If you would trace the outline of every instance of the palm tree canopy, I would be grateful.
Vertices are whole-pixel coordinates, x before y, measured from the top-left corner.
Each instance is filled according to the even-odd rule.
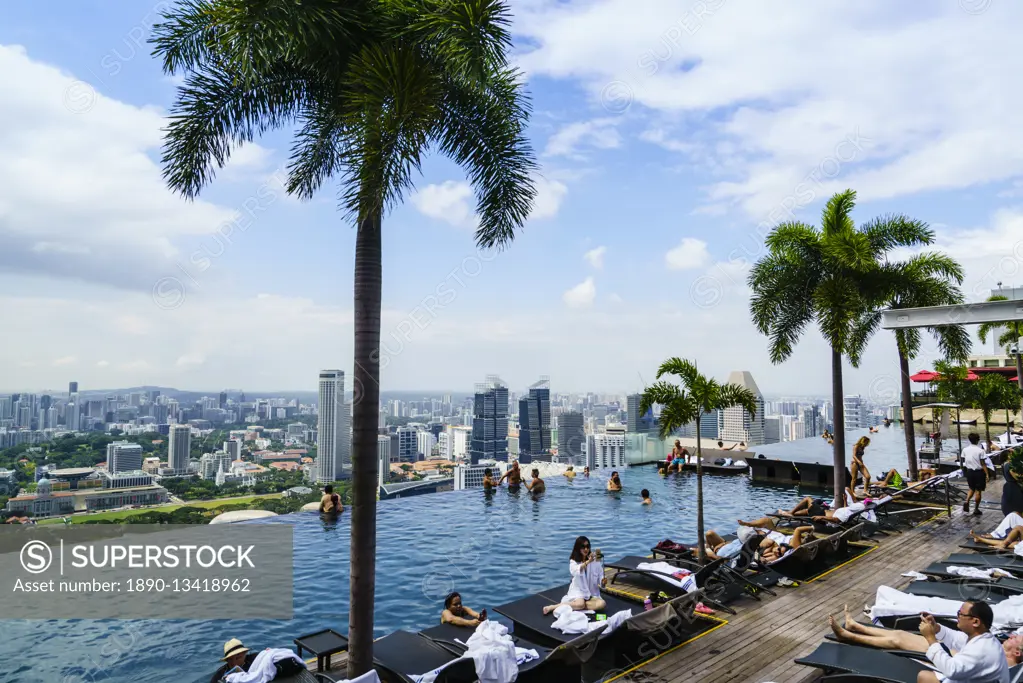
[[[751,416],[757,413],[756,397],[748,388],[733,384],[722,384],[701,374],[695,363],[674,356],[663,362],[656,373],[658,381],[646,388],[641,396],[640,413],[645,414],[655,403],[662,406],[659,422],[659,434],[662,439],[668,438],[675,430],[698,420],[703,413],[735,406],[744,408]],[[681,382],[676,384],[660,379],[666,375],[675,375]]]
[[[527,218],[536,191],[532,177],[537,167],[523,129],[530,110],[519,73],[507,64],[509,12],[502,0],[246,0],[183,0],[154,27],[153,47],[166,72],[186,74],[168,125],[163,158],[165,179],[173,189],[194,198],[228,160],[234,149],[271,130],[292,127],[296,130],[288,168],[288,192],[308,199],[330,178],[341,180],[340,206],[357,219],[392,206],[408,191],[427,151],[434,147],[464,167],[477,196],[477,242],[484,247],[505,245]]]
[[[850,215],[855,205],[855,191],[849,190],[832,196],[823,210],[820,229],[803,223],[794,222],[779,224],[766,238],[767,253],[751,270],[748,281],[754,293],[751,299],[752,318],[759,330],[770,338],[771,362],[779,363],[788,358],[806,327],[814,321],[833,350],[843,354],[855,352],[872,331],[862,332],[857,324],[865,314],[894,296],[904,282],[902,270],[886,261],[886,255],[892,249],[932,243],[934,233],[925,223],[900,215],[878,217],[857,228]],[[918,260],[913,269],[934,275],[950,268],[952,264],[928,256]]]
[[[987,343],[988,336],[996,336],[996,342],[999,346],[1007,348],[1015,346],[1018,340],[1023,334],[1023,322],[1017,321],[1007,321],[1005,322],[985,323],[979,326],[978,331],[978,335],[982,343]],[[992,295],[987,300],[988,302],[999,301],[1007,301],[1007,297],[1000,295]]]

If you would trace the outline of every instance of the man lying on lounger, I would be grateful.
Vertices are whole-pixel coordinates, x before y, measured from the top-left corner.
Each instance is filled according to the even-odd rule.
[[[813,526],[798,527],[790,537],[775,531],[775,522],[768,517],[752,522],[746,522],[739,520],[736,540],[726,541],[712,529],[705,534],[708,558],[712,560],[735,557],[741,550],[743,545],[753,534],[758,533],[766,536],[759,545],[758,552],[762,561],[766,563],[774,562],[799,547],[803,540],[803,534],[813,533]]]
[[[930,645],[924,635],[896,629],[877,628],[859,623],[852,618],[847,606],[844,608],[844,626],[839,624],[833,616],[829,617],[829,623],[838,641],[879,649],[888,649],[927,653]],[[1003,651],[1009,667],[1017,666],[1023,659],[1023,635],[1013,635],[1002,644]],[[959,651],[951,647],[949,653],[954,657]],[[963,610],[968,603],[964,603]]]
[[[928,468],[919,468],[919,480],[913,481],[904,479],[897,469],[892,469],[883,477],[878,475],[879,487],[889,487],[901,489],[917,484],[935,477],[937,473],[934,469]]]

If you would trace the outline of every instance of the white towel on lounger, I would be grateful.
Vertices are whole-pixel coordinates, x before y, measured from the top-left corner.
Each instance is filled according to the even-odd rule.
[[[247,671],[226,675],[225,680],[229,683],[267,683],[273,680],[277,673],[276,662],[288,659],[293,659],[304,667],[306,663],[290,650],[283,648],[267,648],[256,655]]]
[[[1015,512],[1009,512],[991,533],[992,538],[999,539],[1004,539],[1012,528],[1023,525],[1023,517]]]
[[[632,616],[631,610],[622,610],[608,617],[607,621],[596,621],[590,622],[582,612],[574,611],[567,605],[561,605],[553,613],[556,618],[551,627],[567,634],[582,634],[597,629],[606,624],[605,634],[611,632]]]
[[[675,567],[665,562],[653,562],[649,563],[639,563],[636,568],[643,571],[655,572],[660,575],[661,579],[689,593],[698,590],[695,579],[692,573],[687,570]],[[681,578],[677,578],[673,575],[678,573],[683,573],[686,575]]]
[[[984,579],[990,579],[1000,577],[1012,577],[1011,573],[995,568],[983,569],[979,567],[967,566],[949,566],[946,571],[950,574],[971,578]]]

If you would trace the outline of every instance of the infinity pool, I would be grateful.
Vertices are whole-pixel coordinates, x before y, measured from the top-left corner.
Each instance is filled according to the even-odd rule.
[[[622,471],[623,493],[607,494],[603,473],[569,482],[561,478],[548,480],[548,492],[539,500],[502,489],[488,497],[480,490],[446,492],[380,502],[378,509],[377,587],[375,621],[378,636],[400,628],[418,630],[438,623],[443,597],[453,589],[462,592],[465,604],[479,610],[567,581],[568,556],[575,536],[584,534],[611,559],[630,553],[645,554],[653,544],[664,538],[695,540],[695,474],[660,476],[654,467],[635,467]],[[226,639],[238,637],[250,647],[289,646],[295,636],[330,626],[347,633],[348,601],[349,515],[329,526],[317,515],[308,513],[274,517],[270,522],[294,525],[294,619],[290,621],[116,621],[112,620],[0,621],[0,680],[9,683],[91,683],[131,681],[135,683],[206,682],[214,669]],[[746,476],[708,476],[704,479],[706,527],[732,533],[738,518],[792,505],[799,496],[797,489],[752,485]],[[641,506],[639,491],[649,488],[655,505]]]

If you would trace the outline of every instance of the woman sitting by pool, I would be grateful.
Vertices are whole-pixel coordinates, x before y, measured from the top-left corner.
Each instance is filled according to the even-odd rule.
[[[593,610],[600,611],[606,607],[606,603],[600,596],[600,589],[606,583],[602,564],[592,553],[589,539],[583,535],[576,539],[570,558],[570,573],[572,577],[568,592],[561,600],[559,604],[550,605],[543,607],[543,614],[548,615],[562,605],[568,605],[575,611]]]
[[[481,622],[486,620],[486,611],[485,609],[478,613],[468,607],[463,605],[461,601],[461,595],[457,592],[453,592],[445,598],[444,607],[441,616],[441,624],[445,623],[465,627],[477,627]]]
[[[607,484],[607,490],[613,492],[620,492],[622,489],[622,485],[617,471],[613,471],[609,480]]]

